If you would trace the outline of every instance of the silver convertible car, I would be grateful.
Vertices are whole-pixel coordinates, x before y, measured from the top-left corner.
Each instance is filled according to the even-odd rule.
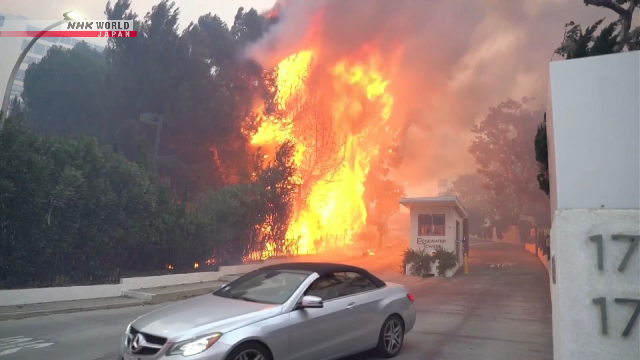
[[[122,360],[164,359],[169,360],[328,360],[372,350],[382,357],[391,358],[400,353],[405,333],[413,328],[416,316],[412,295],[401,285],[384,282],[363,269],[349,265],[322,263],[289,263],[264,267],[241,277],[211,294],[176,303],[153,311],[136,319],[128,327],[122,341]]]

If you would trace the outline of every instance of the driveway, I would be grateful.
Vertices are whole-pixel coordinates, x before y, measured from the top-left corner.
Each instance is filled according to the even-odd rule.
[[[471,244],[468,276],[461,268],[457,275],[449,279],[433,278],[406,284],[416,297],[415,304],[418,314],[416,325],[412,332],[407,335],[404,348],[397,360],[553,360],[551,313],[548,272],[535,256],[516,245],[492,243]]]

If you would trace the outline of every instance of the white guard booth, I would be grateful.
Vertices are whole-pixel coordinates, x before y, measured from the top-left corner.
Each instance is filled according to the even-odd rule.
[[[468,216],[464,207],[456,197],[448,196],[426,197],[404,198],[399,202],[410,210],[410,248],[416,250],[434,251],[438,249],[442,249],[455,253],[458,260],[457,267],[448,272],[447,276],[454,274],[463,263],[465,249],[463,244],[464,228]]]

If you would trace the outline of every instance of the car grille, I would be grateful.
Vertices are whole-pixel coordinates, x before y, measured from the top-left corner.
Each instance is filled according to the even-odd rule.
[[[142,334],[148,344],[156,346],[151,347],[145,346],[135,353],[137,355],[155,355],[166,343],[168,339],[145,333]],[[142,333],[131,326],[130,331],[130,339],[133,339],[137,334]]]

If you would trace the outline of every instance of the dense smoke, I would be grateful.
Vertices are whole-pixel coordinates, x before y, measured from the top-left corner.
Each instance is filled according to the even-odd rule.
[[[485,116],[488,108],[510,98],[535,97],[534,106],[541,106],[546,95],[547,69],[554,50],[561,42],[564,24],[572,20],[587,25],[603,15],[615,20],[614,14],[593,7],[585,8],[581,0],[501,1],[494,0],[470,1],[360,0],[339,1],[321,0],[310,1],[288,0],[276,5],[279,20],[260,41],[248,50],[248,55],[267,67],[272,67],[285,57],[300,50],[310,32],[321,29],[321,61],[331,62],[349,55],[366,43],[374,43],[386,55],[399,44],[403,49],[399,71],[394,76],[390,88],[396,99],[392,121],[406,129],[400,142],[404,162],[393,174],[398,181],[424,184],[442,177],[449,178],[474,169],[473,161],[467,151],[471,135],[470,126]]]

